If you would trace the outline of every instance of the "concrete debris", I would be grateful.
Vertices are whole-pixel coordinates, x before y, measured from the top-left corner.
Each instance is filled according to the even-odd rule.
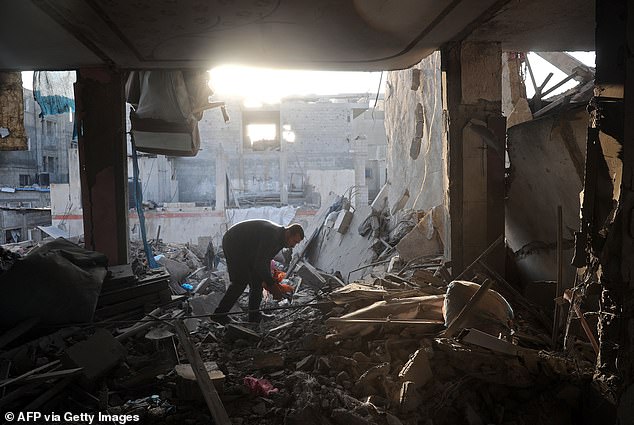
[[[424,350],[419,349],[414,352],[408,361],[403,367],[397,376],[403,381],[411,381],[416,389],[423,387],[433,376],[429,360]]]
[[[595,358],[591,346],[582,351],[572,344],[566,353],[551,353],[550,330],[543,327],[535,312],[508,283],[480,270],[464,276],[465,281],[452,281],[446,260],[436,255],[407,260],[393,250],[398,241],[389,238],[402,230],[391,228],[384,208],[375,212],[382,242],[359,236],[357,230],[362,211],[358,208],[346,235],[317,225],[311,248],[321,254],[330,250],[329,259],[305,259],[325,281],[299,285],[291,301],[266,298],[261,308],[272,317],[258,324],[241,322],[242,314],[231,316],[231,323],[222,326],[210,317],[228,282],[221,254],[215,252],[216,269],[203,268],[189,257],[198,255],[193,249],[154,242],[154,250],[183,265],[183,277],[194,288],[177,297],[173,292],[166,303],[141,305],[94,323],[95,328],[69,327],[52,332],[35,320],[0,335],[1,407],[8,411],[23,411],[41,397],[49,397],[45,408],[58,412],[101,412],[113,415],[138,415],[141,423],[157,423],[272,425],[338,424],[381,425],[519,424],[524,423],[557,424],[614,423],[614,409],[592,382]],[[167,272],[144,269],[141,256],[129,267],[113,268],[100,298],[103,308],[143,298],[151,288],[167,287]],[[496,292],[488,290],[480,305],[452,338],[442,333],[484,280],[491,280]],[[234,311],[248,310],[248,293],[241,295]],[[354,258],[334,261],[333,256],[345,256],[354,241],[363,243],[349,254]],[[419,215],[402,208],[397,214],[411,214],[413,226],[420,222]],[[374,242],[388,251],[378,262]],[[209,377],[207,384],[198,382],[195,376]],[[350,272],[366,265],[365,272]],[[342,288],[331,276],[346,283]],[[185,329],[184,322],[196,325]]]
[[[495,291],[489,289],[482,299],[473,309],[470,315],[462,325],[463,328],[475,328],[496,335],[500,332],[508,333],[512,326],[512,322],[514,314],[512,309],[504,297]],[[444,301],[444,319],[447,326],[456,318],[463,308],[481,286],[472,282],[462,281],[454,281],[447,287],[447,294]]]
[[[113,337],[111,333],[103,329],[97,329],[91,337],[68,348],[62,357],[62,362],[67,368],[76,367],[83,368],[82,373],[85,382],[90,383],[102,377],[123,361],[126,355],[126,349],[120,342]]]

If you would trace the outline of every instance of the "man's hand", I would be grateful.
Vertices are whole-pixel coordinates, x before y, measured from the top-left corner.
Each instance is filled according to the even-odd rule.
[[[291,285],[285,284],[277,283],[273,285],[267,284],[263,282],[262,285],[265,290],[272,294],[274,300],[280,300],[284,298],[291,298],[294,289]]]

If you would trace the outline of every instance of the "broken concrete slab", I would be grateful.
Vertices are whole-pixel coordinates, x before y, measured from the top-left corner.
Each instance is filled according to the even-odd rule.
[[[416,389],[414,383],[410,381],[406,381],[401,384],[399,395],[399,403],[400,407],[403,412],[409,412],[415,410],[420,404],[422,400],[420,395]]]
[[[514,316],[513,310],[504,297],[497,292],[489,289],[482,297],[482,298],[473,308],[469,316],[462,325],[463,328],[476,328],[491,334],[498,334],[499,331],[507,331]],[[473,282],[456,280],[450,283],[447,289],[443,311],[446,326],[452,323],[464,307],[481,286]]]
[[[338,304],[345,304],[349,302],[357,301],[362,299],[367,300],[378,300],[389,294],[386,290],[382,288],[370,286],[354,282],[356,283],[351,283],[341,288],[339,288],[331,292],[329,296],[330,300]]]
[[[401,258],[406,261],[410,261],[424,256],[435,255],[443,255],[445,240],[444,229],[445,211],[444,206],[440,205],[429,210],[413,229],[401,239],[396,248]]]
[[[88,385],[94,384],[99,379],[103,377],[110,371],[123,361],[126,355],[126,349],[110,332],[104,329],[97,329],[93,335],[86,340],[78,343],[72,346],[65,351],[62,357],[62,362],[66,368],[83,368],[82,376],[81,380],[83,384]]]
[[[285,359],[281,354],[272,352],[266,353],[267,352],[256,355],[253,359],[252,366],[257,369],[278,369],[284,367]]]
[[[407,362],[400,371],[398,376],[401,381],[411,381],[415,389],[421,388],[432,379],[433,375],[428,357],[424,350],[419,349],[415,351]]]
[[[226,325],[225,329],[226,329],[225,337],[235,340],[240,339],[248,340],[253,341],[258,341],[262,338],[258,333],[246,327],[231,323]]]

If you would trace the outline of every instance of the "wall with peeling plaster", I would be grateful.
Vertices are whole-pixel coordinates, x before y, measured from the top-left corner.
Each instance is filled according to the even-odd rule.
[[[410,197],[405,207],[422,210],[426,210],[445,203],[444,175],[446,175],[445,147],[442,140],[442,109],[441,86],[440,53],[435,52],[410,69],[388,72],[385,100],[385,125],[388,142],[387,151],[387,180],[389,184],[388,201],[390,206],[395,204],[407,190]]]
[[[557,230],[557,206],[561,204],[563,212],[564,266],[564,287],[571,287],[574,277],[574,270],[570,263],[573,252],[574,231],[579,230],[579,197],[583,182],[583,165],[585,161],[585,144],[588,121],[587,113],[583,105],[572,110],[515,125],[508,130],[508,151],[511,167],[507,181],[506,214],[506,236],[508,245],[515,254],[515,258],[522,280],[527,284],[536,281],[555,281],[557,276],[556,252]]]

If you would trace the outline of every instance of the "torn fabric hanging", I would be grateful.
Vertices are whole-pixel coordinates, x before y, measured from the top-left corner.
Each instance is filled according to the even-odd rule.
[[[75,105],[73,84],[76,80],[76,73],[73,71],[35,71],[33,75],[33,91],[34,97],[41,109],[41,117],[48,115],[55,115],[75,112]]]
[[[126,101],[132,105],[133,109],[130,113],[131,129],[134,136],[136,147],[139,151],[174,156],[195,156],[200,146],[198,124],[204,110],[225,104],[221,102],[209,103],[212,92],[207,83],[208,75],[207,71],[172,71],[156,70],[154,71],[135,71],[130,73],[126,85]]]

